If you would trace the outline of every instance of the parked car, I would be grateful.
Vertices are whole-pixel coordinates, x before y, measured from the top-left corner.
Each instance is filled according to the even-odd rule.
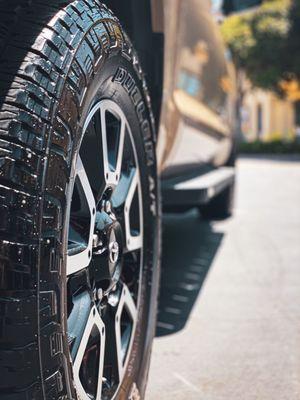
[[[156,320],[160,253],[160,223],[162,210],[181,210],[197,206],[205,218],[219,218],[230,214],[234,181],[236,110],[235,86],[230,56],[223,45],[216,20],[220,12],[207,0],[108,0],[103,3],[97,0],[0,0],[0,269],[0,400],[69,399],[141,399],[144,395]],[[257,1],[234,0],[223,3],[226,14],[253,5]]]

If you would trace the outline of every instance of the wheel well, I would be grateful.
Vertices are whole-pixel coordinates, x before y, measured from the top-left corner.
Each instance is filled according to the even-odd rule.
[[[119,19],[122,25],[125,29],[138,53],[146,78],[151,97],[153,110],[157,127],[158,129],[161,108],[163,84],[163,71],[164,49],[164,37],[163,33],[154,32],[153,29],[151,9],[151,0],[128,0],[124,1],[116,0],[104,0],[104,2],[115,14]]]

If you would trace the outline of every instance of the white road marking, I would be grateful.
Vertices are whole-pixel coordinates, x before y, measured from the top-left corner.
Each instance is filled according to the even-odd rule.
[[[186,378],[179,374],[175,372],[172,374],[185,385],[191,389],[192,390],[200,394],[202,394],[201,390],[196,386],[187,380]]]

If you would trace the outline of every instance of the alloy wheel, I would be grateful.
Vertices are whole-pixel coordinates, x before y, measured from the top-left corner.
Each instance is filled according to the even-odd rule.
[[[67,285],[68,339],[76,389],[80,399],[113,399],[122,381],[128,362],[137,323],[143,262],[143,206],[140,173],[135,145],[127,118],[117,104],[110,100],[101,100],[90,111],[83,128],[83,137],[77,159],[73,183],[73,191],[70,207],[68,227]]]

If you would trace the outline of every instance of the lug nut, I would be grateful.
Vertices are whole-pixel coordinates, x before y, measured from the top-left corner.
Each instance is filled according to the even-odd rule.
[[[112,307],[116,307],[119,301],[119,297],[118,293],[117,293],[113,291],[110,292],[112,293],[110,293],[108,298],[108,302]]]
[[[98,247],[99,239],[98,235],[96,234],[94,234],[93,237],[92,244],[93,248],[94,248]]]
[[[101,301],[103,298],[103,291],[100,287],[100,289],[94,289],[93,294],[94,300],[97,301],[97,300]]]
[[[103,291],[101,288],[97,290],[97,298],[100,302],[102,300],[103,296]]]
[[[106,213],[109,213],[107,214],[111,213],[111,205],[110,201],[106,201],[105,205],[105,209]]]

